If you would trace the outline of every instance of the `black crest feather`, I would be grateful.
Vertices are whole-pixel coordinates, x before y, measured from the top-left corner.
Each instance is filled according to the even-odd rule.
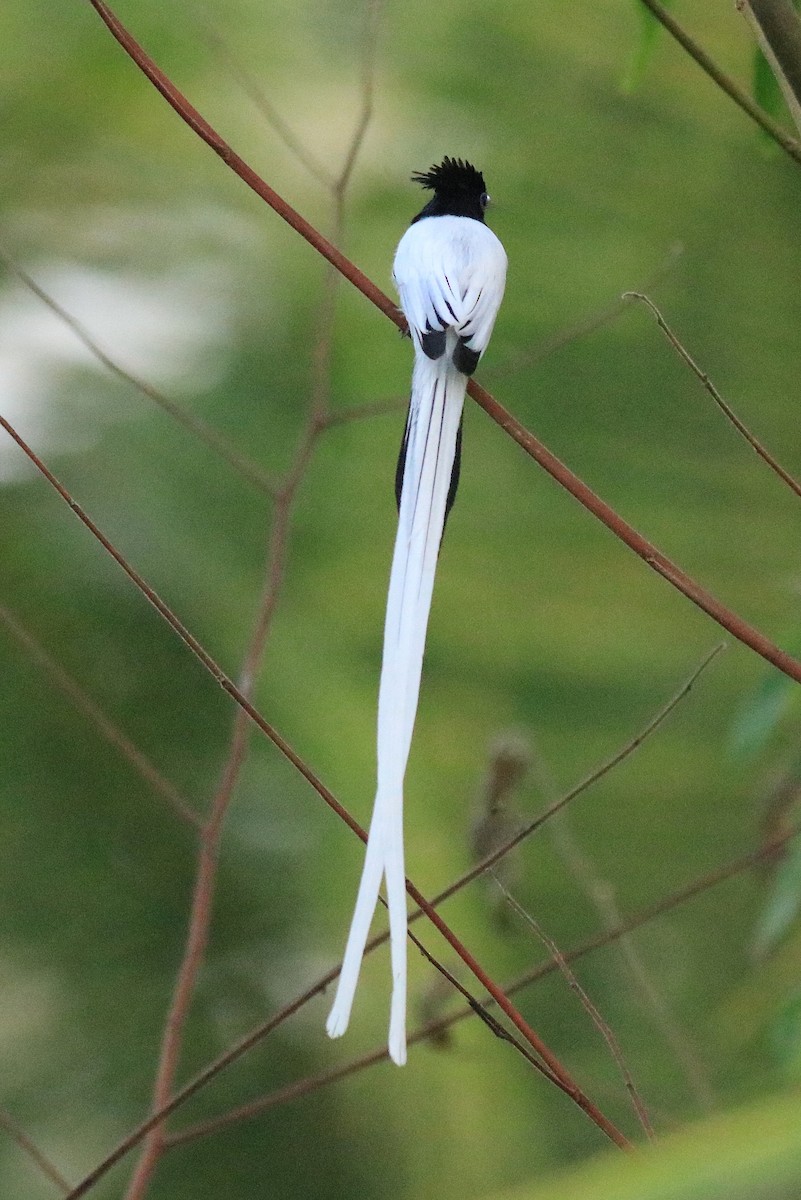
[[[433,165],[428,172],[417,172],[412,175],[412,181],[419,184],[425,189],[453,194],[462,192],[477,195],[484,193],[486,189],[483,174],[470,163],[457,158],[451,158],[446,156],[439,165]]]

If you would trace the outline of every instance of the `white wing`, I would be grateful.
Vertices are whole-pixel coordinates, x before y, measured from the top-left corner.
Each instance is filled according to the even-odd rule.
[[[421,348],[425,333],[453,328],[479,356],[487,347],[504,291],[508,258],[499,240],[487,226],[473,218],[442,216],[423,219],[411,225],[399,243],[393,267],[393,275],[400,295],[401,305],[416,343]]]

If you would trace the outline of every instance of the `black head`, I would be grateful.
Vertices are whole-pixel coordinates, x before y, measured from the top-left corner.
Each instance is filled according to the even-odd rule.
[[[411,180],[434,192],[434,196],[416,217],[412,223],[424,217],[447,215],[468,217],[483,222],[485,211],[489,201],[482,173],[466,161],[445,157],[440,164],[433,166],[427,173],[415,173]]]

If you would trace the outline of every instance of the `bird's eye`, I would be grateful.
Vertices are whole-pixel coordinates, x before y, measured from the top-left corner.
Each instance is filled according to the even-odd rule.
[[[479,201],[482,211],[486,210],[490,202],[491,198],[488,193],[482,193]]]

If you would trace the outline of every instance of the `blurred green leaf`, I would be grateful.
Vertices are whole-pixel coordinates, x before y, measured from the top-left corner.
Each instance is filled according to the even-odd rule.
[[[801,1077],[801,994],[797,993],[789,999],[774,1022],[771,1031],[770,1044],[776,1058],[788,1078],[797,1083]]]
[[[754,52],[753,67],[753,92],[754,98],[765,111],[777,118],[787,112],[781,88],[769,63],[762,51],[757,47]]]
[[[633,0],[638,17],[639,29],[639,38],[632,52],[621,83],[623,93],[630,94],[640,86],[653,56],[661,30],[661,24],[647,7],[639,0]],[[670,7],[669,2],[665,7]]]
[[[754,939],[754,951],[758,956],[762,956],[771,950],[775,945],[787,932],[798,916],[801,905],[801,845],[795,843],[788,855],[778,868],[772,890],[772,894],[766,905]]]
[[[497,1194],[495,1200],[618,1200],[757,1200],[783,1200],[798,1195],[801,1187],[801,1101],[795,1096],[779,1095],[760,1105],[700,1122],[632,1156],[612,1151],[577,1170],[561,1174],[550,1181]]]
[[[762,751],[791,709],[800,703],[798,685],[783,675],[773,671],[766,675],[758,688],[747,696],[734,719],[729,735],[729,750],[733,755],[744,758],[753,758]]]

